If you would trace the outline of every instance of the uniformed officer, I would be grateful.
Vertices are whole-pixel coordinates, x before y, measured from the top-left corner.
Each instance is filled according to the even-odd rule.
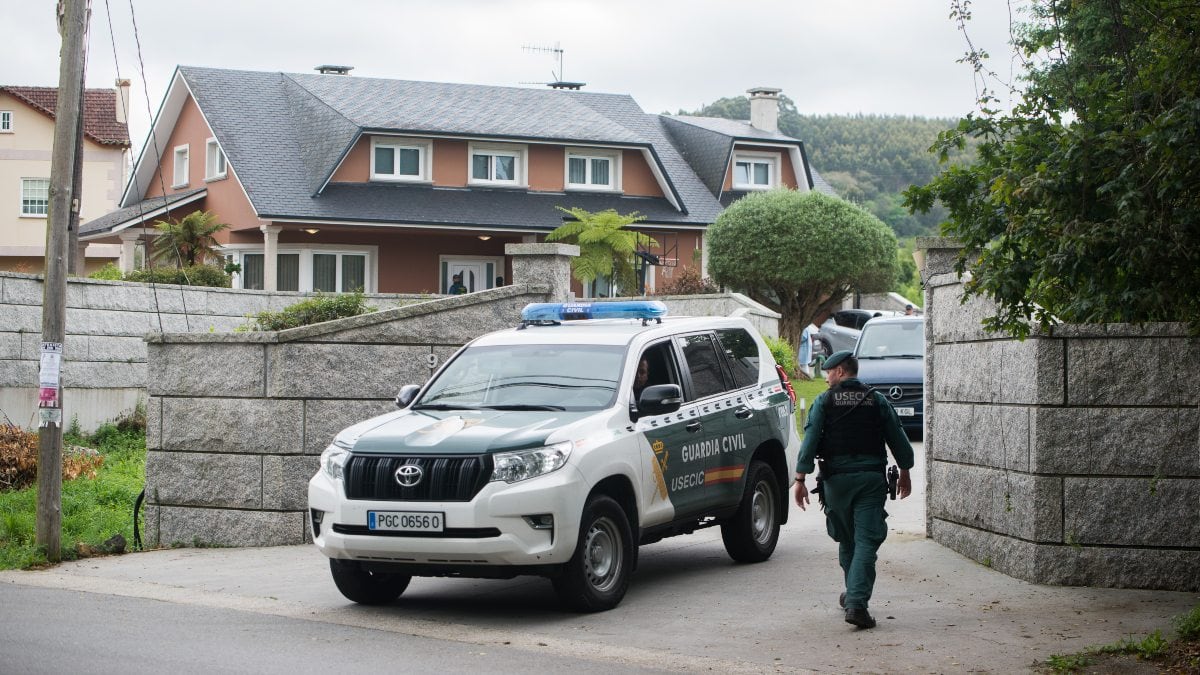
[[[804,478],[813,471],[815,459],[821,459],[821,473],[818,477],[830,536],[839,543],[839,561],[844,573],[845,590],[838,599],[845,611],[845,621],[860,628],[871,628],[877,625],[867,609],[874,585],[877,551],[887,535],[885,504],[888,491],[886,442],[900,468],[898,492],[902,499],[911,493],[910,470],[914,462],[913,450],[894,410],[883,394],[872,390],[857,379],[858,363],[850,351],[838,351],[825,360],[824,371],[830,389],[816,398],[810,411],[796,468],[796,503],[803,510],[810,499]]]

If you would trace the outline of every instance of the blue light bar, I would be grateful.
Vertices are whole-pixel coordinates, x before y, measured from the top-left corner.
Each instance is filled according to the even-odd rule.
[[[613,302],[530,303],[522,311],[521,319],[526,322],[564,321],[594,319],[629,319],[658,320],[667,315],[667,307],[660,301],[619,301]]]

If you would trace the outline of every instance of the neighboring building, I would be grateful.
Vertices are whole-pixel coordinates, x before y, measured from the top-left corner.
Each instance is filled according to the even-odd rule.
[[[39,273],[44,269],[44,264],[50,173],[57,99],[57,88],[0,85],[0,270]],[[119,206],[129,161],[130,142],[125,112],[128,107],[129,83],[123,79],[115,89],[86,89],[84,103],[83,173],[80,212],[81,223],[108,213]],[[120,247],[97,242],[86,247],[85,259],[88,272],[119,257]]]
[[[482,290],[511,275],[503,244],[538,241],[564,221],[559,207],[641,213],[646,219],[635,228],[656,238],[659,266],[649,269],[648,286],[652,288],[683,266],[704,265],[704,232],[735,193],[778,186],[807,190],[815,185],[800,141],[777,132],[778,90],[754,90],[755,124],[646,114],[629,96],[567,90],[515,88],[350,77],[344,67],[314,75],[179,67],[118,209],[80,228],[84,240],[125,244],[124,259],[132,261],[135,244],[154,235],[153,222],[207,209],[232,227],[218,236],[230,259],[242,265],[236,287],[303,291],[446,292],[458,273],[469,290]]]

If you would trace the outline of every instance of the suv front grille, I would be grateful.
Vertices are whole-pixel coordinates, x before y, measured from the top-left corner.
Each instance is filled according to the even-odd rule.
[[[396,456],[352,455],[344,469],[346,498],[353,500],[415,501],[470,501],[490,479],[492,468],[489,456]],[[396,470],[405,465],[415,465],[421,469],[422,478],[414,487],[404,487],[396,480]]]
[[[921,402],[923,398],[923,384],[885,384],[871,384],[870,386],[884,395],[893,405],[910,405],[917,402]],[[897,387],[901,389],[901,394],[899,398],[894,398],[891,394],[892,387]]]

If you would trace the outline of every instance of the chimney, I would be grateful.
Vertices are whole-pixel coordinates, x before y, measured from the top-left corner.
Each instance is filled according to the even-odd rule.
[[[115,89],[117,97],[115,104],[115,118],[118,123],[123,125],[128,123],[128,114],[130,102],[130,79],[117,79],[115,82]]]
[[[746,91],[750,96],[750,125],[757,129],[768,132],[778,132],[779,105],[781,89],[766,87],[755,87]]]
[[[313,69],[322,74],[347,75],[354,68],[353,66],[333,65],[319,65]]]

